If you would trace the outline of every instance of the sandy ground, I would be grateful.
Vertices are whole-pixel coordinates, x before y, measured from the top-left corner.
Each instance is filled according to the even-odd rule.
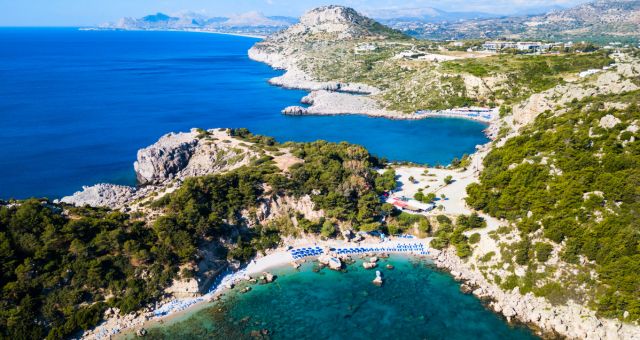
[[[482,169],[482,161],[488,151],[486,144],[472,155],[471,164],[466,170],[458,169],[443,169],[414,166],[405,166],[395,167],[399,190],[393,194],[397,197],[402,196],[412,198],[422,188],[425,194],[433,192],[438,198],[435,206],[442,206],[442,210],[438,208],[422,214],[428,216],[443,214],[453,216],[470,214],[475,211],[468,207],[465,201],[466,195],[466,187],[470,184],[478,181],[479,174]],[[469,231],[465,234],[480,233],[481,239],[473,252],[481,256],[489,252],[499,252],[497,243],[489,237],[488,233],[497,229],[501,226],[506,225],[506,221],[502,221],[483,213],[478,213],[488,223],[486,228]],[[448,176],[452,176],[453,183],[446,185],[443,180]],[[414,182],[409,181],[409,177],[413,177]],[[440,198],[443,193],[446,199]]]

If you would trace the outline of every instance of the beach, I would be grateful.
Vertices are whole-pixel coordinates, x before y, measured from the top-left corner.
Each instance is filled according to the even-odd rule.
[[[161,303],[154,308],[143,313],[129,315],[121,317],[114,315],[92,330],[84,333],[82,339],[108,339],[115,336],[123,336],[147,327],[163,322],[167,322],[185,313],[197,310],[217,299],[238,284],[252,280],[264,275],[274,269],[286,266],[291,266],[295,261],[298,265],[307,261],[317,260],[319,256],[329,254],[337,255],[331,249],[347,251],[343,256],[379,256],[385,254],[403,254],[424,257],[428,256],[428,244],[431,239],[419,239],[409,236],[391,238],[384,241],[373,242],[371,237],[367,242],[358,243],[334,241],[322,241],[302,239],[292,240],[288,246],[276,249],[263,256],[259,256],[250,262],[247,266],[236,271],[229,270],[218,276],[206,294],[194,298],[172,299]],[[304,256],[297,258],[292,255],[295,250],[308,248],[313,249],[319,248],[322,252],[317,255]]]

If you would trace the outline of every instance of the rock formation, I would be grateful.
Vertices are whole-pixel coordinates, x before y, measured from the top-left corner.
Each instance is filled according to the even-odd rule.
[[[188,177],[202,176],[234,170],[249,163],[252,158],[257,157],[257,153],[245,146],[243,142],[230,136],[226,130],[222,129],[203,130],[193,129],[189,132],[183,133],[170,133],[162,137],[154,144],[138,151],[138,156],[134,166],[138,183],[144,186],[137,188],[107,184],[100,184],[88,187],[83,187],[83,190],[61,200],[62,202],[79,206],[89,205],[96,207],[106,207],[114,209],[123,209],[134,201],[145,197],[152,192],[158,192],[175,180],[181,181]]]
[[[138,151],[137,161],[133,164],[139,184],[159,184],[175,178],[181,178],[199,176],[232,170],[248,163],[254,153],[240,146],[238,141],[228,136],[226,132],[218,130],[212,130],[206,131],[194,129],[187,133],[171,133],[162,137],[154,144]]]
[[[83,186],[83,190],[75,193],[71,196],[68,196],[61,199],[61,202],[77,206],[83,206],[88,205],[94,207],[122,207],[133,199],[136,193],[136,189],[132,187],[109,184],[99,184],[92,186]]]

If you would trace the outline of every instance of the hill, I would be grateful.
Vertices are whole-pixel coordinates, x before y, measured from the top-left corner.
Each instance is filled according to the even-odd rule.
[[[211,17],[201,13],[187,11],[171,15],[161,13],[145,16],[141,18],[123,18],[114,23],[108,23],[98,26],[98,28],[105,29],[132,30],[196,30],[226,33],[241,33],[263,35],[271,34],[280,30],[284,29],[297,22],[297,19],[288,17],[278,16],[266,16],[259,12],[255,11],[243,13],[227,17]]]
[[[497,38],[526,39],[567,40],[587,40],[597,42],[620,41],[638,41],[640,37],[640,1],[634,0],[600,0],[566,9],[554,10],[542,15],[522,16],[514,16],[440,23],[412,27],[406,26],[407,31],[411,29],[413,34],[422,38],[437,39],[492,39]]]

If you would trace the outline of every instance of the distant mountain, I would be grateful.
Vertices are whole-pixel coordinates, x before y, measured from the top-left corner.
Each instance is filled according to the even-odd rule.
[[[114,23],[109,23],[98,26],[99,28],[106,29],[137,30],[198,30],[227,33],[238,33],[262,35],[268,35],[286,28],[297,22],[297,19],[288,17],[280,16],[269,17],[255,11],[235,15],[228,17],[210,17],[204,14],[195,12],[183,12],[172,15],[161,13],[150,15],[140,18],[123,18]]]
[[[400,8],[382,9],[366,12],[367,15],[383,23],[404,22],[451,22],[463,20],[494,18],[499,17],[500,15],[478,12],[449,12],[431,7],[419,7],[417,8]]]
[[[547,13],[539,15],[509,16],[498,18],[485,18],[437,23],[416,23],[402,27],[393,26],[414,36],[430,39],[488,39],[499,38],[528,39],[567,40],[587,40],[601,42],[616,40],[627,40],[636,41],[640,40],[640,0],[599,0],[565,9],[553,10]]]

